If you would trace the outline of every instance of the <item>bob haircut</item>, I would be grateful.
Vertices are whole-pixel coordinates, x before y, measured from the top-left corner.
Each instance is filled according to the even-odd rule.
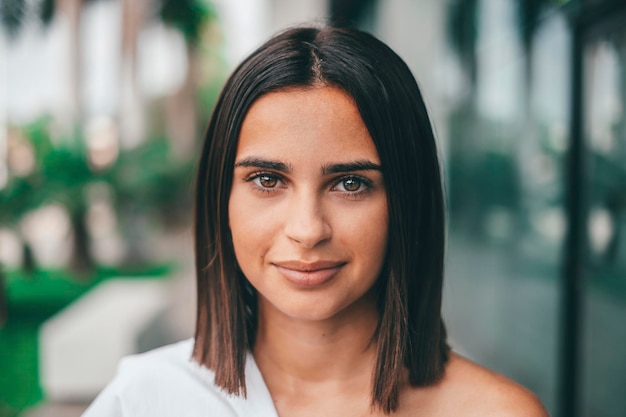
[[[197,320],[193,358],[215,372],[215,384],[231,394],[246,395],[244,370],[247,352],[253,348],[257,325],[257,294],[238,267],[229,230],[228,205],[240,128],[251,105],[264,94],[290,89],[303,89],[329,86],[340,88],[352,97],[380,156],[387,196],[389,217],[388,246],[384,267],[377,282],[379,321],[373,340],[377,350],[371,405],[390,413],[398,408],[399,393],[407,374],[411,386],[422,386],[435,383],[442,377],[449,350],[441,315],[445,221],[443,195],[438,157],[433,132],[419,88],[407,65],[386,45],[371,35],[354,29],[302,27],[290,29],[273,37],[254,52],[235,69],[222,90],[208,126],[198,168],[195,208],[195,245],[197,284]]]

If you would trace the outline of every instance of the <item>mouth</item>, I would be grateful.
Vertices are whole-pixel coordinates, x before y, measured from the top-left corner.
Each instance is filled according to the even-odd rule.
[[[302,287],[315,287],[320,286],[332,280],[345,264],[345,262],[329,261],[320,261],[308,263],[297,261],[274,262],[273,264],[280,274],[293,284]]]

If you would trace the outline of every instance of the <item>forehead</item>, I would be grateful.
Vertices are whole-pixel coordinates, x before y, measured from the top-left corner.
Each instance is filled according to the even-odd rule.
[[[369,159],[376,163],[380,163],[377,150],[352,98],[340,88],[324,86],[301,89],[292,89],[269,93],[261,97],[252,105],[245,118],[241,129],[237,151],[237,158],[272,153],[268,156],[300,156],[336,158],[347,156],[352,158]]]

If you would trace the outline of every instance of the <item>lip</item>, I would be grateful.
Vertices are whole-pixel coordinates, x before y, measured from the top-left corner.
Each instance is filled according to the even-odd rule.
[[[282,261],[272,263],[281,274],[290,282],[298,286],[305,287],[314,287],[322,285],[331,280],[340,270],[345,264],[345,262],[329,261],[303,262],[299,261]]]

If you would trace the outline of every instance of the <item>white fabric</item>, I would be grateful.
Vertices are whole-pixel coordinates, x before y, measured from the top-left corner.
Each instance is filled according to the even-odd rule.
[[[116,376],[87,409],[82,417],[242,417],[247,416],[278,417],[272,399],[252,355],[248,354],[245,371],[247,391],[247,398],[227,394],[213,383],[214,373],[190,359],[194,340],[190,339],[145,353],[124,358],[120,363]]]

